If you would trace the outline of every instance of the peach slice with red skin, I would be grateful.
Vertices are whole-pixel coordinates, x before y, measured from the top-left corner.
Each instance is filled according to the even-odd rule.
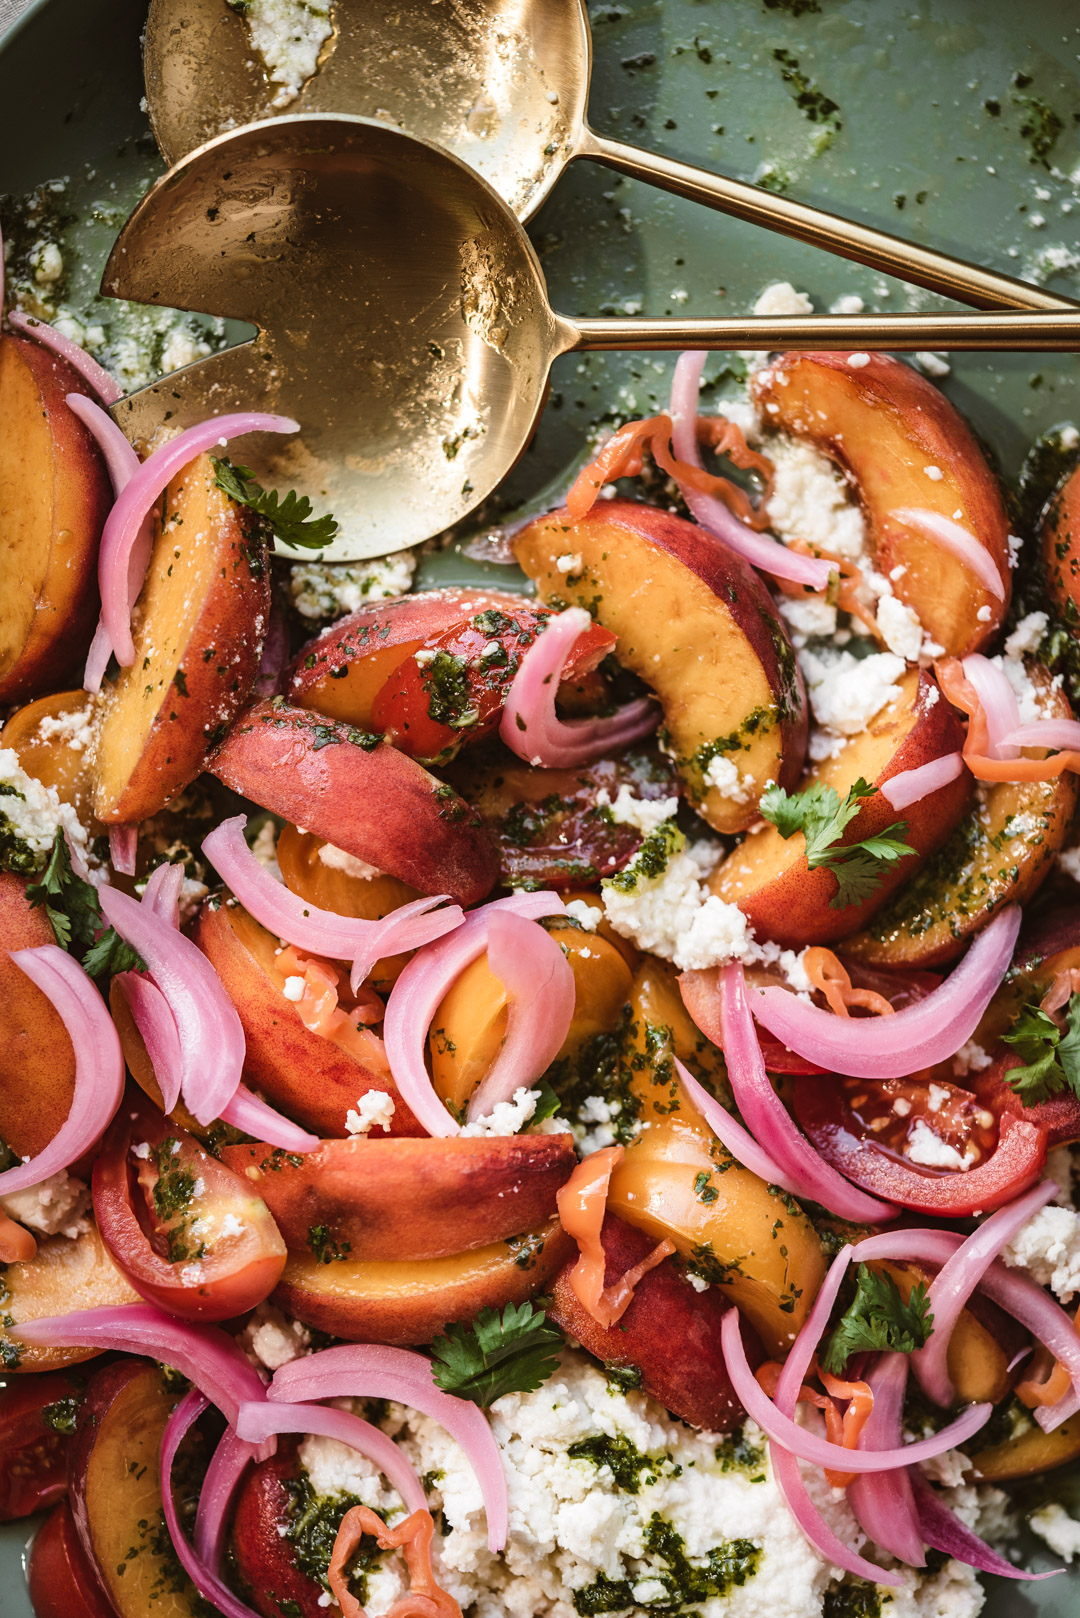
[[[692,1425],[718,1432],[729,1431],[743,1419],[743,1410],[729,1380],[720,1345],[720,1321],[731,1304],[714,1287],[698,1293],[680,1273],[670,1256],[640,1279],[631,1302],[617,1325],[603,1328],[580,1303],[569,1282],[577,1257],[570,1260],[554,1281],[549,1315],[564,1331],[609,1368],[639,1372],[641,1390]],[[627,1271],[647,1257],[656,1245],[652,1237],[613,1215],[606,1214],[601,1234],[606,1259],[605,1286],[613,1286]],[[753,1363],[762,1358],[758,1348]]]
[[[298,1161],[261,1144],[225,1145],[219,1155],[234,1172],[245,1177],[268,1206],[289,1248],[304,1253],[312,1227],[322,1227],[338,1248],[347,1244],[358,1261],[431,1260],[501,1241],[542,1224],[556,1213],[556,1193],[572,1172],[576,1160],[571,1135],[526,1135],[510,1137],[386,1138],[376,1137],[328,1140]]]
[[[247,1600],[261,1618],[282,1618],[283,1608],[295,1618],[326,1618],[324,1587],[298,1565],[296,1547],[281,1531],[289,1519],[295,1495],[291,1486],[300,1481],[302,1470],[297,1454],[300,1438],[290,1435],[281,1437],[276,1454],[250,1469],[240,1483],[230,1534],[230,1546]]]
[[[66,404],[66,395],[73,392],[92,398],[92,389],[67,362],[36,342],[5,335],[0,338],[0,569],[5,583],[0,608],[0,703],[10,704],[68,684],[81,673],[97,616],[96,564],[99,539],[114,496],[104,461],[89,431]]]
[[[0,1049],[3,1053],[0,1069],[0,1138],[21,1158],[35,1156],[48,1145],[68,1115],[74,1091],[75,1057],[71,1039],[51,1002],[11,958],[10,952],[56,944],[56,939],[43,907],[32,907],[26,896],[28,879],[0,871]]]
[[[387,1067],[367,1065],[341,1043],[306,1027],[295,1004],[284,998],[284,977],[274,969],[279,942],[233,900],[218,905],[204,904],[195,925],[194,938],[213,965],[238,1012],[246,1040],[245,1071],[253,1087],[302,1126],[327,1136],[345,1136],[347,1113],[358,1106],[359,1098],[372,1090],[395,1096],[392,1134],[417,1135],[424,1133],[395,1089]]]
[[[755,374],[750,387],[768,425],[807,439],[836,462],[855,488],[865,513],[876,571],[891,578],[896,596],[914,611],[927,633],[950,655],[962,656],[983,647],[997,632],[1008,610],[1011,588],[1008,547],[1008,518],[999,485],[967,423],[939,390],[907,364],[884,354],[798,352],[781,356]],[[927,511],[967,531],[983,549],[1002,583],[999,596],[933,534],[897,514],[904,511]]]
[[[105,823],[135,823],[157,813],[202,771],[210,748],[251,695],[270,614],[270,583],[267,547],[254,512],[234,502],[216,487],[211,460],[205,454],[183,470],[165,491],[163,516],[133,616],[134,662],[108,687],[95,752],[94,813]]]
[[[425,894],[446,894],[465,906],[485,898],[499,876],[495,845],[477,813],[455,792],[399,750],[349,725],[273,699],[259,703],[242,716],[210,759],[208,767],[227,787]]]
[[[1051,498],[1042,517],[1040,533],[1044,576],[1047,592],[1061,616],[1075,635],[1080,621],[1080,468],[1076,468]]]
[[[772,823],[754,829],[713,873],[708,888],[723,900],[738,904],[757,934],[789,947],[831,943],[860,927],[948,837],[970,801],[973,783],[967,772],[902,811],[895,811],[879,789],[899,774],[962,749],[965,731],[957,714],[941,697],[931,673],[912,668],[898,680],[900,695],[878,713],[863,732],[851,739],[838,755],[816,765],[802,784],[802,791],[819,784],[833,788],[843,801],[860,776],[879,790],[867,800],[842,835],[841,844],[855,843],[882,832],[897,821],[907,821],[904,839],[914,852],[881,869],[876,890],[859,903],[830,908],[837,889],[837,877],[824,866],[809,870],[801,831],[786,840]]]
[[[472,1320],[484,1307],[500,1308],[511,1302],[519,1304],[545,1290],[575,1248],[556,1217],[518,1240],[502,1241],[428,1260],[355,1261],[351,1252],[336,1252],[332,1246],[315,1243],[320,1251],[292,1252],[272,1298],[281,1308],[304,1323],[348,1340],[403,1345],[427,1344],[452,1322]]]
[[[100,1351],[89,1347],[40,1347],[26,1345],[19,1340],[19,1323],[100,1307],[116,1307],[142,1301],[113,1260],[95,1225],[91,1223],[86,1231],[74,1239],[59,1235],[39,1239],[34,1258],[7,1265],[0,1279],[0,1346],[5,1371],[35,1372],[59,1369],[93,1357]]]
[[[69,1503],[65,1499],[55,1506],[33,1540],[27,1564],[27,1580],[31,1602],[36,1618],[115,1618],[115,1611],[101,1587],[95,1570],[83,1551]]]
[[[716,830],[730,834],[747,828],[757,819],[757,802],[768,780],[790,788],[799,777],[806,746],[807,710],[794,652],[768,591],[748,563],[693,523],[655,507],[624,500],[599,502],[577,523],[564,508],[531,522],[514,540],[514,553],[546,604],[581,606],[618,637],[617,660],[654,689],[662,707],[665,750],[672,754],[689,800]],[[735,764],[740,782],[733,789],[711,783],[707,772],[714,761]],[[569,572],[558,566],[569,556],[574,560]]]

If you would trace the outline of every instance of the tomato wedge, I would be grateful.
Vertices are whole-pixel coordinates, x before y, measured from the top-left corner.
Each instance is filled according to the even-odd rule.
[[[1046,1160],[1047,1131],[1006,1111],[998,1119],[970,1092],[945,1082],[910,1078],[882,1081],[801,1076],[795,1080],[793,1102],[796,1119],[823,1158],[855,1184],[880,1197],[910,1209],[947,1218],[967,1217],[1002,1206],[1038,1180]],[[940,1158],[940,1167],[916,1159]]]
[[[188,1320],[213,1321],[227,1320],[252,1308],[271,1293],[284,1267],[287,1250],[269,1210],[246,1181],[209,1155],[191,1135],[164,1117],[141,1093],[129,1094],[105,1139],[92,1176],[94,1209],[100,1233],[118,1266],[141,1295],[168,1312]]]
[[[526,602],[512,612],[490,607],[439,635],[428,638],[421,648],[397,665],[373,701],[372,722],[394,745],[422,762],[446,763],[466,742],[474,743],[496,728],[513,678],[548,612]],[[615,644],[615,635],[593,624],[571,653],[564,675],[573,681],[592,671]]]
[[[76,1372],[62,1371],[13,1377],[0,1395],[0,1522],[23,1518],[62,1499],[67,1493],[67,1451],[85,1381]]]
[[[1006,1075],[1012,1069],[1022,1065],[1022,1059],[1012,1050],[1003,1050],[996,1057],[991,1066],[980,1073],[970,1073],[967,1080],[982,1105],[999,1117],[1007,1113],[1035,1124],[1046,1131],[1049,1147],[1080,1141],[1080,1099],[1070,1089],[1029,1105],[1008,1082]]]

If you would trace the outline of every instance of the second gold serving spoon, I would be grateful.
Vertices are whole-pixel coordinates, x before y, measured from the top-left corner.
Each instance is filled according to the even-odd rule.
[[[542,409],[552,362],[569,351],[591,349],[1080,349],[1080,311],[725,319],[572,319],[551,309],[541,266],[518,218],[476,171],[442,149],[377,120],[299,115],[247,126],[204,145],[161,178],[141,200],[118,237],[102,278],[105,295],[250,321],[260,329],[255,340],[196,362],[112,407],[131,440],[151,442],[162,431],[237,409],[270,409],[296,418],[303,426],[298,439],[245,442],[236,453],[269,483],[297,488],[337,516],[342,530],[327,559],[350,560],[385,553],[435,535],[469,513],[504,478],[526,446]]]
[[[287,113],[343,113],[377,117],[446,148],[480,172],[523,221],[536,211],[570,161],[584,157],[750,222],[756,223],[979,308],[1059,309],[1080,307],[1072,300],[754,186],[598,135],[587,122],[592,43],[584,0],[332,0],[333,30],[321,51],[318,68],[294,98],[284,94],[256,59],[241,6],[225,0],[152,0],[145,34],[144,65],[150,118],[158,144],[171,164],[220,133],[273,116],[279,106]]]

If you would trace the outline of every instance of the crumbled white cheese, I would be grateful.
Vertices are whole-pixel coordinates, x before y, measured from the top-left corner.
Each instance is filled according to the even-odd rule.
[[[27,874],[30,869],[41,869],[53,844],[58,826],[63,828],[68,844],[82,861],[86,861],[88,850],[88,836],[74,809],[60,800],[55,788],[45,786],[24,771],[14,750],[0,748],[0,828],[6,837],[24,845],[29,864],[19,866],[20,874]]]
[[[361,880],[371,880],[384,874],[381,870],[331,843],[322,843],[318,851],[318,858],[321,864]]]
[[[1005,656],[1009,659],[1020,659],[1025,655],[1032,655],[1037,652],[1046,632],[1048,624],[1048,614],[1038,610],[1028,614],[1017,623],[1016,627],[1004,643]]]
[[[625,782],[620,788],[613,802],[605,788],[597,794],[596,802],[601,807],[607,807],[612,817],[617,823],[629,825],[647,836],[675,814],[678,808],[678,797],[648,800],[637,798]]]
[[[892,653],[878,653],[859,660],[847,651],[834,652],[830,649],[820,653],[804,650],[799,659],[814,717],[820,726],[838,735],[849,736],[863,731],[883,706],[900,696],[900,687],[894,683],[904,673],[904,659]]]
[[[619,934],[630,939],[640,948],[673,961],[682,970],[705,968],[735,960],[751,961],[763,958],[744,915],[737,907],[703,891],[696,862],[684,851],[683,836],[670,824],[667,860],[659,873],[649,877],[641,869],[642,850],[616,878],[604,880],[601,890],[607,918]]]
[[[969,1167],[967,1160],[952,1146],[935,1133],[923,1119],[919,1117],[913,1127],[904,1148],[904,1152],[912,1162],[922,1166],[963,1170]]]
[[[274,821],[268,817],[260,827],[250,846],[251,852],[262,867],[278,881],[283,881],[276,853],[278,831]]]
[[[693,862],[700,878],[704,881],[710,877],[726,853],[724,847],[719,841],[709,837],[687,838],[685,845],[684,852]]]
[[[55,742],[76,752],[85,752],[92,749],[95,738],[95,709],[93,703],[61,713],[45,715],[39,720],[36,731],[36,740],[46,744]]]
[[[921,623],[913,610],[894,596],[888,595],[879,600],[876,613],[877,626],[890,652],[908,662],[917,662],[922,648],[923,632]]]
[[[1033,1512],[1028,1520],[1031,1528],[1040,1536],[1054,1553],[1070,1564],[1075,1557],[1080,1557],[1080,1521],[1068,1514],[1060,1503],[1053,1501]]]
[[[90,1205],[90,1192],[85,1183],[69,1174],[66,1170],[60,1170],[33,1187],[0,1195],[0,1206],[10,1217],[30,1230],[46,1236],[61,1235],[74,1239],[91,1228],[87,1216]]]
[[[833,606],[822,596],[790,597],[781,595],[775,601],[788,630],[794,646],[800,650],[810,638],[832,639],[837,630],[837,608]]]
[[[295,100],[306,83],[316,73],[320,51],[333,32],[329,5],[316,5],[313,0],[244,0],[242,10],[253,46],[265,65],[270,82],[279,87],[271,105],[282,109]]]
[[[914,356],[917,367],[926,375],[936,378],[941,378],[951,373],[951,366],[944,356],[930,351],[917,351]]]
[[[334,619],[355,611],[365,603],[407,594],[417,566],[417,552],[402,550],[352,566],[323,563],[306,563],[292,566],[289,588],[292,605],[301,616],[311,621]]]
[[[703,774],[704,783],[708,787],[717,789],[722,795],[734,802],[742,804],[750,802],[755,796],[755,784],[753,776],[741,775],[733,760],[718,754],[709,763]]]
[[[583,565],[583,559],[581,553],[565,553],[556,559],[556,567],[559,572],[566,574],[573,572],[578,573],[582,571]]]
[[[830,306],[830,313],[841,314],[858,314],[864,312],[865,306],[863,298],[856,294],[844,294],[835,299]]]
[[[380,1090],[373,1089],[366,1092],[358,1100],[356,1109],[349,1109],[344,1126],[349,1135],[367,1135],[374,1127],[380,1127],[384,1133],[389,1133],[395,1111],[395,1101],[392,1096]]]
[[[992,1064],[994,1058],[973,1040],[968,1040],[956,1054],[953,1059],[953,1076],[963,1076],[970,1072],[981,1072]]]
[[[306,984],[305,977],[298,975],[292,975],[286,978],[282,991],[284,997],[291,1002],[296,1003],[302,1000],[305,992]]]
[[[849,367],[857,369],[864,368],[870,364],[870,357],[869,353],[863,352],[857,352],[849,355],[846,362]]]
[[[1033,683],[1022,658],[1006,654],[989,659],[997,668],[1003,670],[1017,699],[1021,724],[1032,723],[1044,717],[1045,696]]]
[[[223,1237],[235,1237],[243,1234],[245,1227],[236,1215],[231,1212],[227,1212],[222,1221],[219,1234]]]
[[[943,480],[944,474],[941,468],[935,465],[926,465],[923,469],[924,475],[932,481],[938,482]]]
[[[936,1113],[949,1101],[950,1092],[947,1086],[931,1082],[928,1088],[928,1095],[927,1104],[929,1112]]]
[[[752,313],[756,316],[768,317],[775,316],[809,314],[813,312],[813,303],[806,294],[796,291],[791,283],[784,281],[771,284],[759,295],[753,307]]]
[[[462,1136],[509,1136],[518,1134],[532,1118],[540,1098],[540,1091],[519,1087],[514,1093],[512,1100],[498,1103],[489,1114],[465,1125],[461,1131]]]
[[[778,434],[768,439],[767,451],[774,468],[774,487],[767,507],[770,525],[781,539],[788,542],[799,539],[855,563],[864,555],[866,536],[864,516],[834,463],[806,440]]]
[[[1051,1204],[1039,1210],[1021,1229],[1003,1251],[1002,1256],[1007,1265],[1024,1269],[1041,1285],[1048,1286],[1062,1302],[1068,1302],[1080,1289],[1080,1213],[1071,1208]]]
[[[584,899],[575,899],[566,903],[566,911],[586,932],[595,932],[602,918],[602,912]]]
[[[612,1125],[621,1110],[621,1103],[611,1101],[599,1095],[586,1097],[577,1110],[577,1115],[572,1131],[580,1154],[585,1157],[616,1143],[616,1132]]]
[[[181,325],[177,325],[171,329],[162,350],[160,362],[162,373],[168,374],[192,364],[211,352],[210,345],[193,331]]]
[[[307,1328],[300,1322],[289,1318],[274,1305],[265,1302],[258,1305],[240,1337],[241,1346],[260,1364],[272,1372],[301,1356],[310,1344],[310,1335]]]

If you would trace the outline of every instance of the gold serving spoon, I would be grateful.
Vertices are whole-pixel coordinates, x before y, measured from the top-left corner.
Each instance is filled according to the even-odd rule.
[[[750,185],[598,135],[587,122],[592,43],[584,0],[332,0],[332,29],[313,75],[282,111],[373,116],[446,148],[480,172],[523,221],[532,216],[572,159],[586,158],[755,224],[759,224],[978,308],[1065,309],[1080,306],[1064,297]],[[282,105],[282,92],[257,61],[241,11],[226,0],[152,0],[145,34],[144,63],[150,119],[161,150],[171,165],[222,132],[273,116]]]
[[[592,349],[1080,349],[1080,311],[723,319],[572,319],[552,311],[540,263],[516,215],[476,171],[446,151],[378,120],[300,115],[247,126],[193,152],[149,189],[121,231],[101,284],[106,295],[249,321],[260,328],[256,339],[190,365],[113,406],[114,416],[132,440],[150,442],[162,431],[243,407],[279,411],[304,424],[297,439],[245,440],[237,456],[270,483],[299,489],[338,517],[342,532],[326,557],[341,561],[379,555],[438,533],[469,513],[499,484],[524,450],[542,410],[552,361],[570,351]]]

